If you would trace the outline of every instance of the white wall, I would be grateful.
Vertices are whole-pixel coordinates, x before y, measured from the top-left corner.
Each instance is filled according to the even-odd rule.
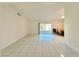
[[[27,23],[26,19],[22,16],[18,16],[17,13],[18,11],[14,9],[10,6],[6,5],[0,5],[0,49],[2,49],[11,44],[17,40],[23,37],[27,34]]]
[[[33,20],[28,20],[28,34],[38,34],[38,22]]]
[[[65,6],[65,22],[64,20],[65,24],[65,43],[67,44],[72,48],[78,52],[79,52],[79,4],[77,5],[73,5],[75,4],[71,5]]]
[[[51,20],[52,29],[55,28],[59,30],[57,31],[64,30],[64,19],[56,19],[52,21]]]

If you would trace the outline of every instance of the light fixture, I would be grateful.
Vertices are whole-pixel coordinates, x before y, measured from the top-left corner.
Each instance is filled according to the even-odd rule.
[[[64,55],[62,54],[59,56],[64,57]]]
[[[61,16],[61,18],[64,18],[64,16]]]
[[[55,4],[57,3],[46,2],[44,2],[42,3],[39,4]]]

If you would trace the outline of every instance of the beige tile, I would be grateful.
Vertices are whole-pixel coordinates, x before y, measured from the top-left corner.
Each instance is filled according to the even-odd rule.
[[[54,37],[52,41],[43,41],[39,40],[39,36],[37,35],[31,35],[27,37],[26,37],[15,42],[9,46],[3,49],[2,51],[2,55],[4,56],[8,56],[9,58],[9,56],[13,57],[11,56],[15,57],[13,56],[20,57],[58,57],[62,54],[65,56],[78,56],[79,54],[75,52],[74,51],[74,50],[69,48],[69,47],[64,45],[64,38],[60,36],[53,35]],[[74,53],[74,55],[71,54]]]

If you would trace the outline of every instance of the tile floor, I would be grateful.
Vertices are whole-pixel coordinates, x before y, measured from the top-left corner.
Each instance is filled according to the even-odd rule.
[[[64,37],[60,36],[53,35],[49,34],[43,34],[39,35],[29,35],[28,37],[24,37],[24,38],[17,41],[7,47],[2,50],[2,56],[9,57],[59,57],[63,56],[68,57],[79,57],[79,53],[75,52],[74,50],[70,48],[66,45],[64,43]]]

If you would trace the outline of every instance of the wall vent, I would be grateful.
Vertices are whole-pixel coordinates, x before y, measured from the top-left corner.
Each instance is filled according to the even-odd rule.
[[[16,14],[19,16],[21,16],[21,14],[19,13]]]

